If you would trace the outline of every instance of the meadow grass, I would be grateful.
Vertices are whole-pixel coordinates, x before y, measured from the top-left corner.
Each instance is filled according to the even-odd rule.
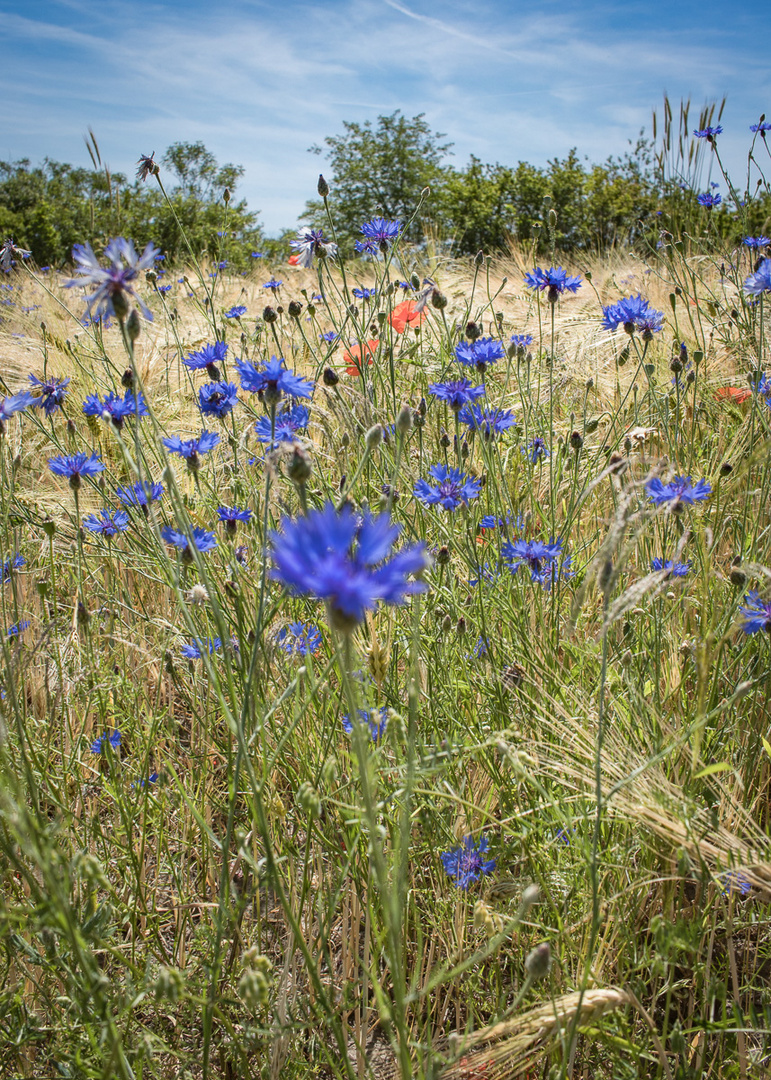
[[[583,282],[574,293],[526,288],[532,254],[461,264],[397,245],[369,262],[316,258],[311,268],[264,266],[242,279],[200,263],[134,283],[155,314],[152,323],[128,314],[84,326],[81,292],[20,262],[4,281],[3,378],[8,395],[28,389],[28,376],[70,380],[58,410],[27,406],[5,419],[0,445],[4,628],[1,717],[0,1063],[5,1077],[310,1077],[751,1077],[769,1068],[769,635],[748,633],[747,591],[765,592],[770,574],[769,429],[764,306],[742,287],[754,264],[750,251],[717,251],[706,228],[702,242],[667,242],[647,260],[619,254],[570,268]],[[396,546],[426,544],[425,591],[344,620],[335,602],[284,588],[279,569],[289,530],[328,503],[364,516],[388,513],[402,530]],[[244,362],[260,372],[273,354],[314,385],[307,425],[271,449],[287,401],[242,390]],[[467,425],[428,387],[464,376],[487,391],[477,404],[512,411],[517,424],[489,437]],[[183,361],[219,341],[227,344],[218,377],[239,386],[238,404],[222,418],[201,415],[199,393],[210,377]],[[661,330],[603,329],[603,307],[641,293],[664,316]],[[148,414],[121,422],[81,411],[87,397],[142,393]],[[48,468],[50,458],[94,452],[106,468],[74,485]],[[436,465],[464,473],[462,495],[442,489],[453,510],[420,499]],[[677,476],[709,482],[709,498],[650,497]],[[220,443],[187,463],[162,440],[197,438],[206,428]],[[164,493],[145,507],[121,503],[116,489],[157,483]],[[84,524],[105,508],[121,526],[106,536]],[[456,361],[459,342],[477,355],[494,357],[482,370]],[[250,520],[224,526],[218,507],[251,510]],[[210,550],[192,550],[194,527],[217,537]],[[163,541],[163,527],[174,526],[189,555]]]

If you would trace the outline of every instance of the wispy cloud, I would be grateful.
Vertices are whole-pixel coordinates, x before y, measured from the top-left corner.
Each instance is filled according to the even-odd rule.
[[[517,10],[506,0],[480,0],[474,5],[448,0],[439,9],[425,0],[333,0],[277,4],[248,0],[215,6],[201,0],[131,0],[41,0],[21,14],[0,0],[0,30],[6,43],[2,87],[6,92],[3,156],[51,157],[87,164],[81,135],[91,124],[112,167],[129,173],[140,152],[161,151],[173,141],[202,139],[220,159],[242,163],[247,171],[242,190],[271,231],[291,223],[314,190],[319,161],[307,154],[308,147],[341,130],[342,120],[363,120],[399,109],[409,115],[424,113],[429,124],[455,142],[455,162],[464,162],[471,152],[488,161],[542,163],[574,146],[594,160],[620,151],[649,120],[666,87],[674,98],[691,95],[696,103],[728,93],[726,155],[738,163],[749,124],[766,106],[771,76],[755,44],[771,17],[757,10],[743,23],[741,14],[713,30],[710,9],[717,0],[688,0],[680,7],[652,0],[642,8],[586,5],[575,0],[545,1],[533,12]]]

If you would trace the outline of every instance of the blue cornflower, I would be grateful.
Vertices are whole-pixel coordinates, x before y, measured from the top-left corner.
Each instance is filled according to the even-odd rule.
[[[131,784],[132,788],[144,788],[147,786],[151,786],[156,784],[159,778],[159,774],[157,771],[152,773],[147,778],[143,778]]]
[[[263,369],[258,369],[248,361],[238,360],[236,364],[241,380],[241,388],[248,392],[262,394],[267,404],[275,404],[285,395],[295,397],[311,397],[314,387],[312,382],[287,370],[284,359],[273,356]]]
[[[546,441],[543,437],[537,436],[530,441],[527,447],[521,447],[521,453],[526,456],[532,465],[551,456]]]
[[[510,529],[514,532],[524,530],[524,518],[520,515],[513,517],[508,513],[504,519],[495,515],[486,515],[481,518],[479,524],[479,528],[483,530],[493,529],[499,527],[503,529]]]
[[[0,426],[9,420],[12,415],[36,404],[36,400],[32,393],[28,391],[24,391],[15,395],[4,397],[0,403]]]
[[[467,405],[460,412],[458,418],[460,422],[468,425],[471,429],[481,431],[486,440],[492,438],[496,435],[502,434],[509,429],[516,426],[517,422],[512,410],[506,410],[498,408],[482,409],[476,405]]]
[[[298,621],[290,624],[279,631],[276,636],[276,642],[279,647],[288,654],[302,655],[315,654],[321,646],[321,637],[318,627],[311,624],[305,624]]]
[[[671,560],[665,561],[658,557],[652,559],[651,566],[652,571],[660,571],[664,570],[669,571],[671,577],[684,577],[688,575],[692,567],[691,561],[683,563],[675,563]]]
[[[488,584],[492,584],[500,576],[498,568],[491,567],[488,561],[477,568],[477,577],[468,579],[468,583],[470,587],[475,587],[481,582]]]
[[[464,378],[459,380],[452,380],[442,383],[429,384],[430,393],[448,404],[453,411],[458,412],[463,406],[472,404],[479,398],[485,395],[486,391],[484,386],[473,386],[469,380]]]
[[[159,249],[148,243],[141,257],[137,255],[133,243],[122,238],[117,238],[110,241],[103,253],[109,261],[109,268],[101,267],[90,245],[74,245],[73,258],[76,264],[75,274],[80,275],[64,283],[68,288],[77,285],[85,287],[92,285],[97,288],[86,300],[87,311],[92,320],[113,315],[122,320],[129,314],[129,299],[134,300],[147,320],[152,321],[152,313],[136,293],[134,283],[142,272],[151,268]]]
[[[214,449],[220,442],[220,435],[204,430],[199,437],[186,440],[182,440],[179,436],[162,439],[163,444],[171,453],[181,455],[186,461],[188,468],[194,471],[200,467],[199,455],[207,453]]]
[[[388,250],[389,246],[396,242],[399,236],[401,228],[401,221],[390,221],[382,217],[376,217],[359,228],[366,240],[356,242],[356,250],[371,253],[378,250],[384,253]]]
[[[747,895],[751,890],[752,886],[751,882],[744,877],[737,871],[727,871],[719,875],[719,878],[724,885],[721,893],[726,896],[732,892],[737,891],[742,895]]]
[[[653,478],[646,483],[645,491],[657,507],[672,502],[674,511],[681,509],[683,504],[691,505],[708,498],[712,491],[711,486],[706,480],[699,480],[696,484],[692,484],[690,475],[686,477],[676,476],[665,486],[659,478]]]
[[[103,750],[109,746],[113,749],[117,749],[121,743],[121,734],[120,730],[116,729],[111,734],[106,732],[91,743],[90,749],[92,754],[101,754]]]
[[[232,307],[225,313],[225,317],[229,319],[240,319],[247,311],[247,307],[243,305],[237,305]]]
[[[281,532],[271,533],[272,554],[275,567],[272,576],[296,594],[310,595],[327,602],[332,624],[343,631],[351,631],[377,603],[402,604],[411,594],[426,591],[425,582],[407,579],[429,568],[429,560],[424,544],[411,545],[391,554],[401,526],[392,524],[386,512],[374,518],[368,514],[360,517],[346,504],[339,513],[330,501],[321,509],[314,509],[296,520],[283,519]]]
[[[212,381],[218,381],[220,377],[220,371],[216,364],[224,362],[228,349],[228,343],[219,341],[212,344],[206,344],[201,350],[192,352],[183,361],[186,367],[191,370],[205,370]]]
[[[542,292],[548,289],[548,298],[549,302],[555,302],[561,294],[567,291],[575,293],[582,284],[581,276],[568,276],[561,266],[556,268],[552,267],[547,271],[537,267],[525,276],[524,281],[527,286]]]
[[[230,413],[238,402],[236,385],[232,383],[222,382],[208,382],[199,388],[199,408],[203,416],[213,415],[221,420]]]
[[[111,421],[115,427],[121,428],[126,417],[133,416],[141,417],[148,415],[148,408],[141,392],[135,396],[133,392],[128,390],[123,398],[110,391],[101,402],[97,394],[89,395],[83,405],[83,414],[100,418]]]
[[[12,558],[8,557],[0,568],[0,575],[3,584],[7,584],[11,580],[12,570],[18,569],[26,565],[26,559],[17,551]]]
[[[30,624],[29,620],[24,620],[11,626],[7,631],[7,637],[11,639],[19,636],[28,628]]]
[[[222,647],[221,637],[215,637],[212,639],[193,639],[188,643],[182,646],[180,651],[184,658],[192,660],[200,659],[203,653],[206,652],[210,655]]]
[[[623,298],[614,304],[604,307],[602,323],[603,328],[614,332],[622,324],[627,333],[631,334],[636,330],[640,331],[644,336],[661,331],[664,317],[663,313],[650,307],[649,301],[639,295]]]
[[[29,380],[33,387],[40,390],[40,395],[34,399],[33,405],[44,409],[47,416],[52,416],[62,405],[67,392],[66,388],[71,380],[67,377],[63,379],[58,379],[51,377],[41,379],[30,373]]]
[[[78,453],[73,455],[63,455],[48,460],[49,467],[54,474],[68,478],[70,486],[74,491],[79,489],[82,477],[93,477],[106,468],[96,453],[88,456],[84,453]]]
[[[312,265],[314,255],[323,258],[335,258],[337,254],[337,245],[324,237],[322,230],[303,227],[297,232],[297,239],[290,241],[290,246],[295,249],[297,256],[297,265],[307,269]]]
[[[119,487],[115,493],[117,498],[126,506],[143,508],[145,511],[150,502],[158,501],[164,493],[164,486],[160,483],[144,484],[136,483],[129,488]]]
[[[513,346],[518,350],[524,351],[532,345],[533,341],[532,335],[528,334],[516,334],[511,336],[510,340]]]
[[[717,206],[722,202],[722,198],[719,193],[715,193],[705,192],[707,193],[702,193],[697,196],[697,202],[702,206],[708,209],[711,209]]]
[[[14,244],[13,239],[7,238],[0,245],[0,270],[7,272],[10,271],[15,264],[14,257],[25,259],[31,256],[31,252],[20,248]]]
[[[455,360],[465,366],[476,366],[478,370],[483,371],[488,364],[494,363],[505,356],[502,344],[499,340],[491,338],[480,338],[473,342],[460,342],[455,349]]]
[[[368,288],[355,288],[351,291],[353,296],[363,301],[375,300],[377,296],[377,290]]]
[[[84,518],[82,522],[83,526],[90,531],[100,534],[108,538],[112,538],[119,533],[128,529],[130,521],[128,514],[123,511],[109,511],[105,509],[100,512],[99,516],[92,514]]]
[[[361,709],[357,709],[358,718],[360,723],[368,725],[370,737],[374,743],[379,742],[384,734],[388,720],[388,708],[384,706],[377,710],[368,711]],[[343,715],[342,720],[342,725],[345,732],[349,734],[353,733],[353,725],[348,715]]]
[[[493,872],[496,867],[496,859],[484,859],[483,855],[487,853],[489,846],[489,842],[486,836],[481,836],[479,842],[475,843],[471,836],[465,836],[462,846],[441,854],[442,863],[446,873],[455,879],[455,883],[459,888],[466,890],[472,882],[479,880],[482,876]]]
[[[236,507],[230,507],[220,506],[217,511],[219,520],[225,524],[226,532],[233,536],[236,532],[238,522],[247,523],[252,519],[252,511],[248,508],[241,509]]]
[[[265,289],[270,289],[275,293],[277,289],[278,289],[283,285],[283,281],[277,280],[275,278],[271,278],[271,280],[265,283],[262,287]]]
[[[480,634],[472,651],[473,657],[479,659],[485,657],[489,654],[489,640]]]
[[[762,235],[757,237],[745,237],[742,242],[746,246],[751,249],[756,250],[767,247],[771,244],[771,239],[770,239]]]
[[[338,340],[339,336],[335,331],[331,330],[326,332],[319,335],[319,340],[324,343],[328,344],[332,344]]]
[[[298,431],[307,428],[310,413],[308,407],[298,404],[289,409],[285,409],[276,414],[273,435],[273,445],[283,442],[294,442]],[[269,416],[261,416],[254,425],[260,443],[271,443],[271,421]]]
[[[251,252],[251,257],[256,259],[265,257],[264,253],[260,252]]]
[[[417,481],[414,488],[414,496],[427,505],[438,505],[448,511],[454,511],[462,504],[468,504],[469,500],[478,496],[481,490],[481,481],[468,477],[458,469],[441,464],[436,464],[429,469],[429,473],[438,483],[433,486],[423,479]]]
[[[750,126],[750,131],[753,133],[760,133],[762,137],[765,137],[766,132],[771,131],[771,122],[760,122]]]
[[[180,549],[183,562],[191,563],[194,557],[187,534],[179,531],[169,524],[161,529],[161,536],[168,544]],[[216,547],[217,543],[215,535],[199,527],[195,527],[191,529],[193,545],[198,552],[205,553]]]
[[[517,540],[502,546],[501,554],[514,575],[522,565],[527,566],[531,573],[531,581],[549,585],[554,573],[557,569],[556,564],[562,555],[563,540],[550,538],[550,542]]]
[[[693,131],[693,135],[697,138],[705,138],[711,141],[718,135],[722,133],[723,129],[722,125],[713,126],[709,126],[703,129]]]
[[[171,291],[172,286],[169,283],[164,285],[157,285],[157,291],[162,294],[165,294]]]
[[[747,634],[752,634],[762,631],[771,632],[771,601],[762,599],[757,591],[752,590],[746,595],[745,600],[747,607],[739,607],[739,612],[745,618],[741,628]]]
[[[751,295],[758,296],[765,292],[771,292],[771,258],[764,258],[756,271],[745,279],[744,286],[745,292]]]

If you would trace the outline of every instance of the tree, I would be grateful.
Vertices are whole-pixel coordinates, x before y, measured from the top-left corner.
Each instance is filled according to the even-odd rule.
[[[178,190],[183,198],[195,199],[203,203],[215,202],[221,199],[225,188],[229,189],[232,195],[239,179],[244,175],[244,167],[231,164],[219,165],[214,155],[200,141],[195,143],[180,142],[172,144],[162,156],[161,163],[176,174],[178,181]]]
[[[331,203],[338,240],[349,244],[361,237],[360,226],[375,216],[401,221],[406,226],[420,205],[423,191],[441,183],[444,177],[443,160],[453,144],[442,143],[443,135],[432,131],[421,113],[410,120],[397,111],[388,116],[379,116],[374,127],[371,120],[363,123],[343,122],[345,134],[325,138],[326,156],[332,166],[327,177],[331,190]],[[422,204],[420,211],[407,229],[406,239],[418,243],[423,239],[424,227],[431,217],[431,199]],[[325,225],[323,204],[316,199],[307,203],[304,218],[317,225]],[[322,148],[314,145],[310,152],[322,154]]]

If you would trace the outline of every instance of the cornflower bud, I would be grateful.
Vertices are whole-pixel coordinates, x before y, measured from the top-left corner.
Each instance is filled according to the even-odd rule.
[[[319,174],[317,189],[319,196],[323,198],[327,198],[330,192],[329,186],[322,174]]]
[[[288,313],[293,319],[298,319],[302,311],[302,305],[299,301],[291,300],[288,306]]]
[[[265,306],[263,313],[263,318],[266,323],[271,324],[276,322],[278,318],[278,314],[275,309],[270,306]]]
[[[551,955],[549,943],[541,943],[532,950],[527,956],[525,960],[525,969],[527,973],[533,981],[540,980],[548,974],[551,966]]]
[[[335,371],[330,367],[325,368],[322,376],[322,380],[325,386],[332,387],[336,386],[339,382],[339,377]]]

